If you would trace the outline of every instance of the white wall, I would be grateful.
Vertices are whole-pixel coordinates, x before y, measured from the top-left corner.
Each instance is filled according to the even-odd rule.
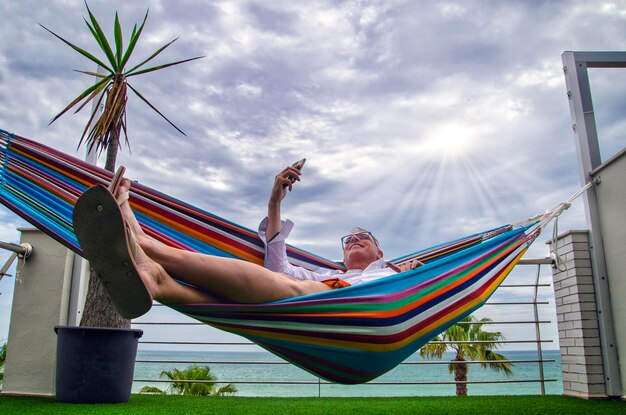
[[[626,396],[626,301],[624,297],[626,293],[626,149],[612,159],[604,163],[602,167],[596,170],[593,179],[599,179],[596,189],[602,237],[604,247],[607,270],[607,276],[611,298],[615,334],[620,365],[622,392],[622,396]]]

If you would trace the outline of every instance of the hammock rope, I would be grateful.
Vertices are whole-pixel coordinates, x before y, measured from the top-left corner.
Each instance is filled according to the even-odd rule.
[[[537,237],[546,223],[545,219],[556,217],[566,208],[564,204],[530,220],[489,230],[403,256],[392,261],[397,265],[417,258],[426,264],[422,267],[356,286],[263,304],[189,304],[170,307],[214,327],[244,336],[267,350],[320,377],[335,382],[350,384],[366,382],[392,369],[435,336],[484,304]],[[71,223],[72,210],[78,196],[89,187],[98,184],[108,185],[114,174],[31,140],[0,130],[1,185],[0,202],[17,214],[75,252],[81,254]],[[181,249],[263,263],[264,247],[256,232],[134,182],[129,201],[144,231],[164,243]],[[340,270],[343,265],[289,245],[288,256],[291,263],[310,269],[322,267]],[[184,276],[176,275],[177,279],[184,283]]]

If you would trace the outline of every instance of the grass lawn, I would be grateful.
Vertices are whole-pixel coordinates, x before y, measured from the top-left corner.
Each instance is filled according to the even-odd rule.
[[[626,402],[605,400],[599,401],[590,401],[560,396],[506,396],[457,398],[453,397],[379,398],[258,398],[224,397],[162,396],[133,395],[129,403],[108,405],[61,404],[50,398],[32,398],[0,396],[0,415],[19,414],[85,415],[94,414],[119,415],[234,414],[240,415],[273,414],[333,415],[338,414],[453,414],[457,415],[478,414],[510,415],[519,414],[565,414],[569,415],[618,414],[626,414]]]

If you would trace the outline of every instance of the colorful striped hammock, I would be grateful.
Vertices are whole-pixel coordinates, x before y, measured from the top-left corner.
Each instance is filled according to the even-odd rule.
[[[434,337],[483,305],[523,255],[542,229],[544,221],[534,218],[516,225],[509,225],[456,240],[392,260],[396,264],[419,258],[425,265],[413,270],[356,286],[264,304],[193,304],[171,306],[176,310],[214,327],[243,336],[284,359],[316,375],[333,382],[352,384],[369,381],[392,369]],[[107,185],[114,174],[38,143],[0,130],[0,203],[75,252],[81,254],[71,224],[72,210],[78,196],[89,187],[99,183]],[[162,242],[181,249],[263,263],[264,246],[255,232],[144,186],[134,184],[129,202],[145,231]],[[311,269],[322,267],[339,269],[342,265],[289,245],[288,256],[293,264]],[[185,276],[175,276],[183,282]]]

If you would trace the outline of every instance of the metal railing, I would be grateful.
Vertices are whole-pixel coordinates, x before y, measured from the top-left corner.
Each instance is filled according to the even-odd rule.
[[[487,302],[484,307],[494,308],[511,307],[530,309],[522,314],[515,313],[520,318],[488,321],[482,324],[502,326],[506,328],[517,327],[526,327],[526,329],[515,329],[514,333],[521,332],[534,333],[530,337],[514,338],[494,342],[502,346],[534,346],[528,353],[536,351],[536,358],[512,359],[497,361],[512,364],[537,365],[537,376],[529,378],[472,379],[471,372],[466,382],[458,382],[453,380],[423,379],[412,381],[398,381],[374,380],[364,385],[454,385],[458,383],[490,385],[503,384],[538,384],[542,395],[546,394],[546,383],[560,382],[560,370],[558,376],[546,377],[544,364],[554,364],[558,361],[554,358],[544,359],[544,345],[553,343],[553,339],[543,339],[542,334],[542,326],[552,324],[555,313],[553,302],[541,298],[541,289],[552,289],[552,279],[542,282],[542,272],[552,264],[551,259],[527,259],[520,261],[518,268],[526,270],[530,267],[535,267],[536,271],[530,279],[527,273],[520,276],[511,275],[506,279],[509,283],[501,285],[499,291],[522,290],[529,299],[501,300],[494,293],[494,299]],[[250,341],[227,341],[165,340],[156,331],[174,328],[185,328],[185,336],[192,336],[189,330],[207,330],[207,326],[202,323],[190,321],[149,321],[151,314],[164,310],[161,305],[141,321],[133,322],[133,326],[144,329],[144,340],[140,340],[140,349],[161,346],[165,349],[202,347],[227,349],[232,347],[241,348],[260,348]],[[142,365],[163,365],[164,369],[186,365],[226,365],[245,366],[250,365],[260,367],[279,365],[291,365],[287,362],[263,359],[247,361],[238,360],[202,358],[194,359],[146,359],[138,358],[136,361],[138,369]],[[319,378],[308,380],[277,380],[251,379],[249,375],[244,378],[235,378],[201,381],[181,381],[179,382],[246,385],[318,385],[318,396],[322,396],[322,386],[332,384]],[[449,360],[431,360],[409,361],[401,363],[401,367],[415,367],[444,366],[460,363]],[[134,381],[138,384],[158,384],[171,383],[171,380],[138,376]],[[540,318],[542,313],[539,307],[553,305],[548,312],[550,318]],[[468,365],[488,365],[495,361],[466,361]],[[432,342],[433,343],[480,343],[478,342],[446,342]],[[302,372],[304,376],[311,378],[312,375]],[[547,297],[553,298],[552,294],[548,293]],[[204,326],[197,329],[192,326]],[[506,356],[506,351],[499,352]],[[446,374],[448,369],[442,369]]]
[[[22,243],[20,245],[8,242],[0,241],[0,249],[11,251],[12,253],[5,263],[0,269],[0,281],[5,276],[9,276],[7,272],[12,264],[17,258],[21,258],[25,259],[29,257],[32,253],[33,249],[31,245],[27,243]]]

